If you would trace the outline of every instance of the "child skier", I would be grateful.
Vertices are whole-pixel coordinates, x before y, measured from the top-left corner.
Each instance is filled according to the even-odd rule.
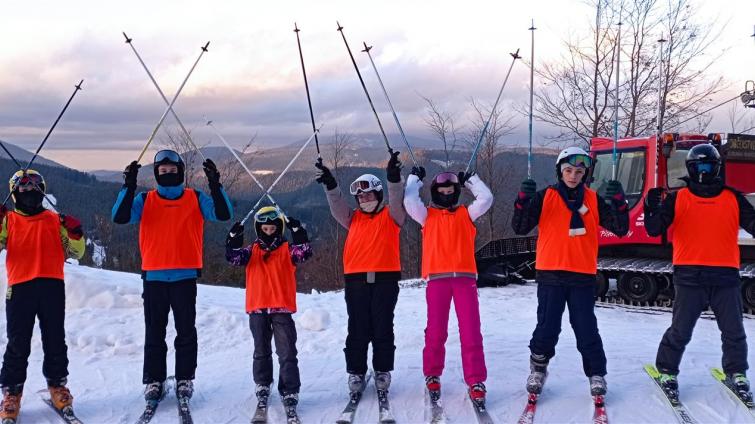
[[[673,255],[675,296],[671,326],[665,332],[658,348],[656,366],[660,374],[660,383],[670,398],[678,398],[677,374],[684,350],[691,338],[694,326],[702,311],[709,306],[713,311],[722,334],[722,365],[727,382],[742,398],[752,400],[749,382],[746,376],[748,347],[743,322],[739,272],[740,254],[737,242],[739,226],[755,236],[755,209],[739,192],[724,185],[719,175],[721,160],[717,149],[709,144],[700,144],[689,150],[686,160],[688,177],[683,178],[687,186],[662,198],[663,188],[653,188],[648,193],[645,205],[645,228],[649,236],[661,236],[673,223]]]
[[[582,359],[583,370],[589,380],[591,395],[596,396],[606,394],[606,358],[594,311],[599,225],[619,236],[624,236],[628,230],[628,208],[620,182],[614,180],[607,182],[606,200],[584,185],[593,159],[581,148],[569,147],[558,154],[555,170],[559,182],[538,192],[534,181],[530,179],[523,181],[515,205],[512,226],[516,234],[524,235],[539,226],[536,261],[537,299],[537,324],[530,341],[530,373],[526,387],[529,393],[539,394],[546,379],[549,360],[555,355],[564,309],[568,306],[570,320]]]
[[[39,320],[44,354],[43,373],[46,379],[53,406],[62,411],[71,412],[73,398],[67,386],[68,362],[64,325],[65,305],[64,264],[66,257],[81,259],[85,250],[85,241],[80,223],[75,217],[55,213],[44,208],[43,202],[46,185],[42,175],[33,170],[15,172],[9,183],[15,210],[9,213],[4,206],[0,207],[2,226],[0,233],[0,245],[7,250],[6,263],[8,286],[6,296],[7,344],[0,373],[0,384],[3,394],[0,416],[1,422],[15,422],[19,414],[20,402],[27,373],[27,368],[35,317]]]
[[[493,195],[484,183],[475,174],[443,172],[433,178],[430,188],[432,203],[426,208],[419,195],[425,173],[424,168],[414,167],[406,182],[404,205],[409,216],[422,226],[422,278],[427,281],[427,325],[425,331],[425,346],[423,352],[423,370],[428,391],[435,401],[440,397],[440,377],[443,371],[445,359],[445,343],[447,339],[450,306],[453,299],[459,326],[463,371],[470,398],[478,405],[484,405],[486,390],[484,383],[487,377],[483,346],[476,281],[477,273],[474,251],[476,230],[474,222],[492,206]],[[469,188],[476,199],[468,206],[458,205],[462,186]]]
[[[161,150],[154,156],[153,171],[157,184],[157,189],[135,195],[138,171],[141,166],[135,160],[124,170],[124,184],[112,209],[112,220],[118,224],[139,223],[139,246],[142,259],[142,267],[145,331],[144,363],[142,380],[145,385],[145,399],[149,402],[161,399],[167,374],[166,365],[167,348],[165,340],[169,314],[172,308],[177,334],[174,342],[176,353],[175,373],[177,398],[187,401],[191,398],[197,362],[196,303],[196,282],[202,267],[204,221],[228,221],[233,213],[230,202],[220,182],[220,175],[214,163],[208,159],[202,164],[212,196],[208,196],[199,190],[186,188],[184,184],[185,165],[179,154],[171,150]]]
[[[401,163],[398,158],[399,152],[393,152],[386,167],[390,205],[383,205],[383,184],[379,178],[371,174],[364,174],[351,183],[349,193],[356,198],[358,209],[352,209],[346,202],[337,186],[336,180],[328,168],[318,162],[316,166],[321,171],[316,181],[323,184],[332,215],[348,232],[344,247],[343,260],[348,326],[344,351],[348,376],[348,386],[351,394],[362,393],[366,384],[368,345],[372,343],[373,352],[372,365],[375,372],[375,383],[379,396],[386,396],[391,382],[390,372],[394,369],[395,350],[393,324],[394,313],[399,291],[398,281],[401,277],[399,237],[406,215],[403,205],[403,188],[401,182]]]
[[[226,260],[234,266],[246,266],[246,309],[254,342],[253,377],[256,384],[255,392],[259,402],[266,406],[273,378],[271,339],[275,339],[276,353],[280,362],[278,390],[289,417],[296,416],[295,412],[300,386],[300,378],[298,366],[296,344],[297,334],[292,314],[296,312],[296,289],[295,266],[307,260],[312,254],[307,234],[299,221],[289,216],[288,221],[292,239],[290,244],[285,237],[285,218],[275,206],[260,208],[253,217],[257,238],[250,246],[243,247],[243,227],[240,222],[235,223],[228,234],[226,244]]]

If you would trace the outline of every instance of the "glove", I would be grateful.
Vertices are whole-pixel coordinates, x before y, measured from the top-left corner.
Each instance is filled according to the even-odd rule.
[[[398,157],[399,157],[400,152],[394,151],[391,155],[386,168],[387,180],[393,183],[399,183],[401,180],[401,169],[402,165]]]
[[[625,197],[622,185],[619,181],[615,180],[608,181],[605,194],[606,194],[607,200],[613,207],[620,211],[624,211],[627,207],[627,203]]]
[[[288,225],[291,231],[292,239],[292,244],[297,245],[303,244],[309,242],[308,236],[306,230],[302,226],[300,221],[294,218],[290,217],[288,219]]]
[[[524,194],[524,197],[528,198],[532,197],[536,194],[537,188],[536,182],[532,179],[529,178],[522,181],[520,188],[520,197],[522,197],[521,194]]]
[[[472,172],[464,172],[462,171],[458,173],[458,177],[460,185],[463,187],[468,180],[476,173]]]
[[[66,229],[68,237],[73,240],[80,240],[83,236],[83,232],[80,221],[74,217],[67,215],[61,214],[59,215],[60,221],[62,226]]]
[[[291,217],[288,217],[288,226],[292,232],[296,232],[300,230],[301,228],[301,222],[295,218]]]
[[[210,159],[206,159],[203,163],[203,169],[207,178],[209,186],[211,190],[220,187],[220,174],[214,162]]]
[[[141,166],[137,161],[132,161],[125,169],[123,173],[124,175],[124,186],[131,190],[135,190],[137,185],[137,180],[138,172]]]
[[[231,248],[236,249],[240,249],[243,245],[243,236],[244,226],[240,222],[236,222],[230,229],[226,239],[226,245]]]
[[[662,204],[662,197],[663,189],[659,187],[651,188],[648,192],[646,198],[646,205],[650,210],[654,211],[660,209]]]
[[[420,181],[422,181],[426,175],[426,172],[424,167],[420,166],[419,167],[415,166],[413,168],[412,166],[411,174],[416,175]]]
[[[320,171],[316,179],[316,183],[324,184],[328,191],[335,189],[337,186],[337,182],[329,169],[319,161],[315,165]]]

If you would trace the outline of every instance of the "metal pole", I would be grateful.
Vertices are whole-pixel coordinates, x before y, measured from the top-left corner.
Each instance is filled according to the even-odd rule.
[[[349,46],[345,36],[343,32],[343,28],[337,21],[337,29],[341,34],[352,62],[368,101],[376,119],[388,151],[392,154],[393,152],[381,123],[377,112],[372,101],[362,77]]]
[[[509,68],[503,83],[501,87],[488,119],[485,123],[471,157],[465,170],[465,173],[468,173],[474,160],[476,159],[477,153],[481,144],[487,129],[491,121],[496,110],[501,97],[503,91],[505,87],[516,60],[521,58],[518,53],[520,52],[518,48],[517,51],[509,54],[512,56],[512,61]]]
[[[400,123],[395,110],[389,97],[386,89],[379,74],[370,52],[373,46],[368,46],[363,41],[364,47],[363,52],[367,53],[371,64],[384,95],[387,102],[391,110],[393,117],[405,144],[406,145],[411,158],[415,166],[419,167],[418,163],[414,155],[411,147],[407,139],[403,129]]]
[[[201,52],[176,92],[173,98],[162,115],[152,132],[137,159],[137,162],[140,162],[154,138],[157,132],[167,116],[167,115],[172,109],[173,105],[183,89],[190,76],[193,72],[199,61],[202,57],[204,53],[208,51],[209,41],[208,41],[205,46],[201,47]]]
[[[145,71],[166,105],[170,105],[171,104],[164,94],[148,68],[135,48],[132,43],[132,39],[130,38],[123,32],[126,42],[131,48]],[[185,127],[172,107],[170,107],[170,112],[177,122],[189,141],[201,156],[204,162],[207,159],[195,143],[190,135],[189,131]]]
[[[616,51],[616,57],[615,100],[614,109],[613,138],[612,165],[612,180],[617,180],[617,153],[618,135],[619,87],[620,71],[621,37],[621,28],[622,24],[621,19],[621,15],[623,11],[623,1],[622,3],[619,18]]]
[[[662,80],[663,82],[663,45],[667,40],[662,36],[657,40],[659,53],[658,74],[658,100],[657,119],[656,142],[654,182],[653,187],[658,187],[658,179],[659,153],[661,149],[663,126],[662,117],[664,105],[664,98]]]
[[[295,155],[281,173],[254,205],[246,215],[241,222],[242,226],[250,218],[254,211],[264,198],[269,195],[269,194],[275,186],[286,173],[292,165],[311,141],[314,137],[320,130],[324,124],[321,124],[306,141]]]
[[[534,33],[536,29],[534,26],[534,18],[531,22],[531,26],[529,29],[531,32],[531,58],[530,81],[530,99],[529,110],[528,147],[527,170],[528,179],[531,179],[532,157],[533,120],[534,88],[534,48],[535,44]]]
[[[307,96],[308,104],[310,115],[311,120],[312,130],[315,134],[315,141],[318,159],[318,163],[322,163],[322,159],[319,146],[319,141],[317,135],[316,127],[311,100],[306,72],[304,62],[302,50],[300,40],[299,34],[300,30],[295,22],[295,27],[294,32],[296,33],[298,49],[299,53],[302,70],[305,86]]]

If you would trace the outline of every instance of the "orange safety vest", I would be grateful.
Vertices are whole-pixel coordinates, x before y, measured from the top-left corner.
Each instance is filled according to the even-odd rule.
[[[267,252],[260,248],[257,243],[253,243],[249,261],[246,267],[246,312],[250,313],[255,310],[269,308],[284,308],[292,312],[296,312],[296,288],[295,269],[290,254],[288,242],[284,242],[276,249],[271,252],[266,261],[262,258]]]
[[[593,190],[585,187],[583,204],[588,210],[582,217],[586,234],[577,236],[570,236],[569,232],[572,213],[568,208],[556,189],[550,188],[546,191],[538,224],[539,228],[536,249],[536,270],[551,271],[565,271],[588,274],[597,274],[599,215],[597,195]]]
[[[687,187],[679,190],[676,197],[673,227],[673,265],[695,265],[740,268],[740,253],[738,245],[739,219],[739,207],[735,194],[725,189],[718,196],[711,198],[705,198],[694,195]]]
[[[144,204],[140,225],[139,242],[142,259],[142,270],[149,271],[172,269],[202,269],[204,217],[201,212],[194,190],[186,188],[179,198],[171,200],[160,197],[156,190],[148,192]]]
[[[401,271],[399,244],[400,227],[389,214],[389,207],[385,206],[380,212],[373,215],[356,210],[352,217],[344,247],[343,258],[344,274],[372,272],[384,272]]]
[[[477,274],[477,270],[475,258],[475,242],[476,228],[470,217],[466,206],[460,206],[453,211],[431,207],[427,208],[427,216],[422,231],[422,276],[425,280],[432,274],[459,273]]]
[[[8,234],[6,244],[6,266],[8,285],[12,286],[19,283],[27,282],[36,278],[45,278],[64,279],[64,270],[65,254],[61,238],[60,219],[58,214],[48,210],[32,216],[26,216],[15,212],[7,213],[7,228]]]

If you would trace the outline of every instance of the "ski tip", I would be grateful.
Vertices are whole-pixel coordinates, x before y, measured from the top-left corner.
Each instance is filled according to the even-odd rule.
[[[519,54],[520,49],[518,48],[515,53],[510,53],[514,60],[522,58],[521,57]]]
[[[367,43],[363,41],[364,49],[363,48],[362,52],[369,53],[369,52],[373,47],[366,44]]]
[[[344,27],[340,25],[339,21],[337,21],[337,31],[342,31]]]
[[[77,91],[83,89],[81,88],[84,81],[82,78],[80,81],[75,87]]]
[[[132,39],[127,36],[125,32],[122,32],[123,35],[125,39],[125,41],[128,45],[129,44],[131,43]]]
[[[210,41],[209,41],[201,48],[203,52],[207,52],[208,51],[208,47],[210,43]]]
[[[653,364],[645,364],[643,367],[646,372],[652,377],[655,378],[659,376],[660,374],[655,365]]]

